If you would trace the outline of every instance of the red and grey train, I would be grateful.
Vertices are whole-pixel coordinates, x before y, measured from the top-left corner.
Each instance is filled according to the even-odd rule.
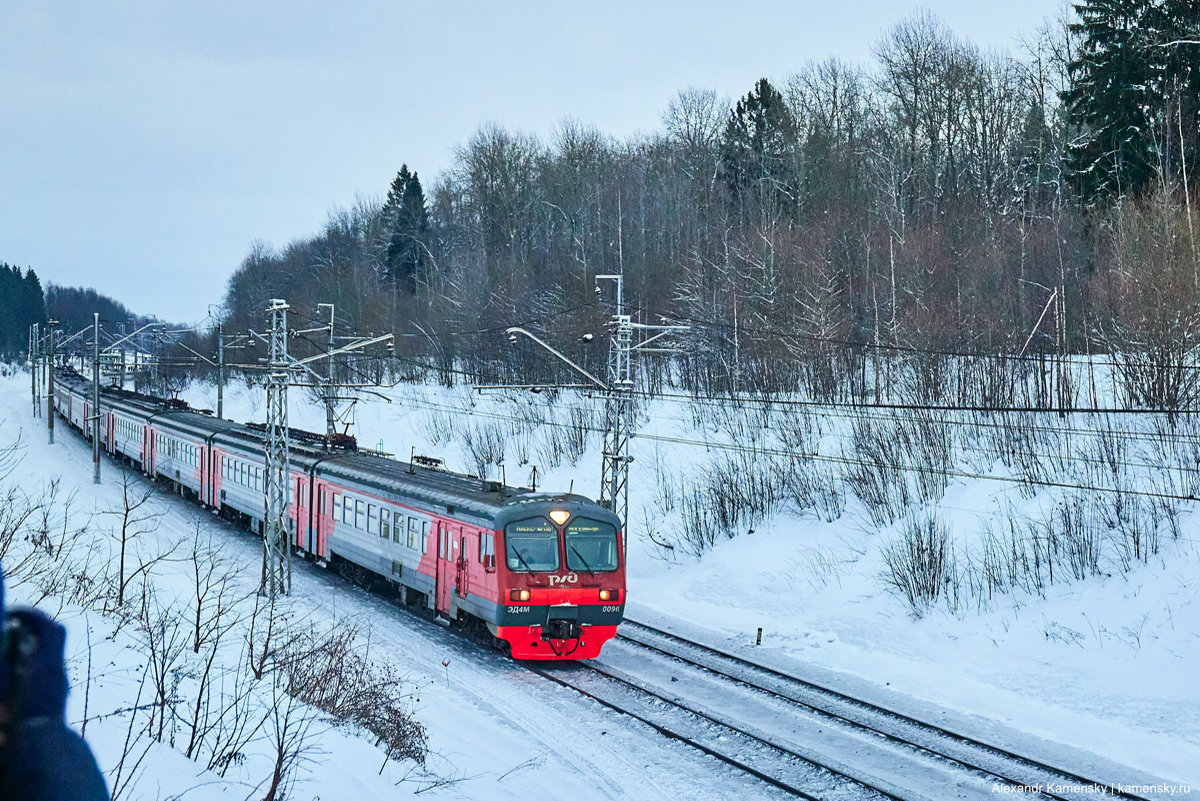
[[[321,435],[294,432],[290,449],[289,534],[294,550],[321,565],[346,564],[391,584],[407,602],[421,603],[445,621],[480,622],[522,660],[574,660],[598,657],[602,644],[614,636],[625,606],[625,571],[619,517],[580,495],[535,492],[440,469],[434,460],[415,459],[410,463],[356,450],[351,442],[332,449]],[[265,517],[263,428],[218,419],[184,404],[114,389],[100,390],[100,441],[105,452],[130,462],[213,510],[248,521],[252,531],[261,531]],[[57,371],[54,407],[71,426],[90,438],[92,384],[74,372]]]

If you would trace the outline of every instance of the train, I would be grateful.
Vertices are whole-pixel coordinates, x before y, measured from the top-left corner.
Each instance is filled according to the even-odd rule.
[[[288,538],[293,554],[394,591],[403,603],[419,606],[447,625],[476,629],[517,660],[583,660],[598,657],[604,643],[615,636],[626,604],[625,559],[620,519],[608,509],[579,494],[537,491],[446,470],[439,459],[414,455],[407,462],[358,447],[353,438],[290,429]],[[109,387],[100,388],[98,416],[93,409],[91,382],[69,368],[56,368],[53,405],[59,416],[90,442],[97,415],[102,451],[138,469],[206,508],[261,534],[265,524],[265,427],[217,418],[185,403]]]

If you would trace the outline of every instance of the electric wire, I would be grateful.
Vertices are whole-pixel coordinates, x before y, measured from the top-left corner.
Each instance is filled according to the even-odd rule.
[[[1192,501],[1199,500],[1194,494],[1181,494],[1042,479],[1031,477],[1012,477],[928,466],[916,466],[876,460],[870,461],[843,456],[807,453],[802,454],[763,446],[744,446],[733,443],[705,442],[686,438],[638,432],[631,434],[631,438],[763,456],[774,456],[861,467],[881,467],[898,471],[966,479],[999,482],[1021,486],[1033,486],[1094,492],[1103,492],[1171,500]],[[480,417],[574,429],[581,429],[594,433],[604,433],[600,428],[532,418],[523,418],[480,410],[468,410],[406,397],[405,403],[429,409],[468,414]],[[1170,469],[1187,470],[1191,468],[1180,467]]]

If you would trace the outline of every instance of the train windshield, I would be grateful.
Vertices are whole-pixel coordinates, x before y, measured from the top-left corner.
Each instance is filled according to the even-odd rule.
[[[593,573],[615,571],[618,567],[618,554],[616,534],[614,527],[607,523],[578,518],[568,525],[566,531],[566,555],[568,568],[573,571],[585,571]]]
[[[558,570],[559,565],[558,532],[549,521],[543,518],[534,518],[508,524],[505,529],[506,553],[506,564],[510,570],[522,572],[546,572]]]

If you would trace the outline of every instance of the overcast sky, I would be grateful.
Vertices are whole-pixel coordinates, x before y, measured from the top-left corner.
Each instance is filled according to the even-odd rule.
[[[226,281],[256,238],[278,245],[318,231],[331,208],[382,195],[403,161],[428,183],[452,164],[453,152],[485,121],[547,137],[562,118],[571,116],[618,137],[656,129],[672,95],[688,86],[709,87],[728,97],[743,95],[763,76],[782,82],[806,61],[833,56],[865,62],[883,30],[921,6],[934,11],[959,35],[984,47],[1016,50],[1018,38],[1057,10],[1059,0],[1008,0],[1001,2],[850,0],[811,2],[518,2],[250,2],[79,2],[0,0],[0,261],[33,267],[45,283],[92,286],[142,313],[194,323],[223,297]]]

